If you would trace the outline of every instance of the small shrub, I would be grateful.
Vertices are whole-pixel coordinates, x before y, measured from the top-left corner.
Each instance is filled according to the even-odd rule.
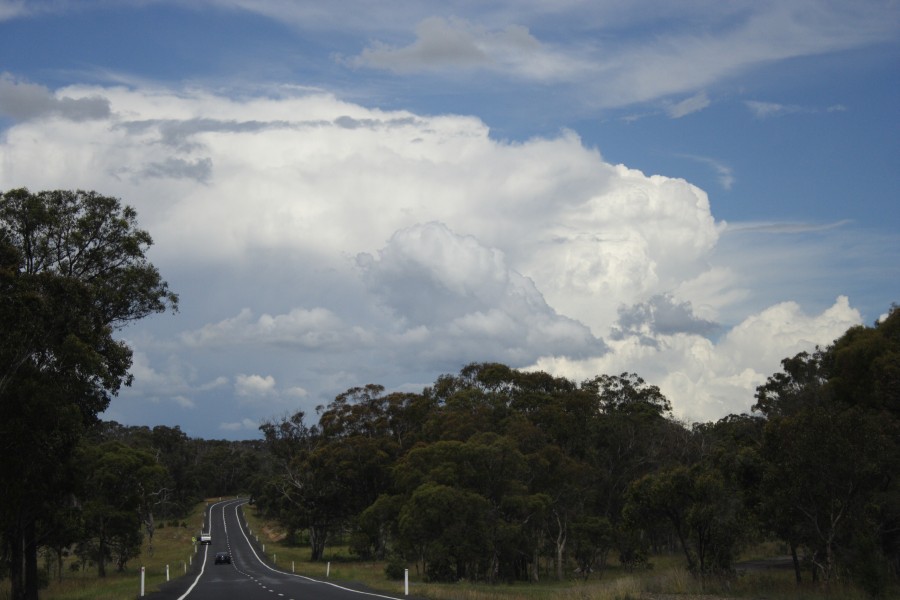
[[[384,570],[386,576],[391,580],[395,580],[395,581],[404,579],[406,567],[406,563],[401,556],[393,555],[388,560]]]
[[[373,554],[369,536],[362,532],[357,531],[351,534],[349,544],[349,551],[363,560],[368,560],[372,558]]]
[[[441,556],[436,559],[428,562],[425,572],[425,578],[427,582],[435,582],[452,583],[457,581],[456,571],[449,558],[445,556]]]

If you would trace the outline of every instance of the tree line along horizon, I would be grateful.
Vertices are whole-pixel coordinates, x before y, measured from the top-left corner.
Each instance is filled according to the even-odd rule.
[[[350,389],[316,409],[315,422],[302,411],[262,423],[260,441],[194,440],[175,427],[130,427],[98,419],[122,385],[130,385],[131,349],[114,334],[135,319],[177,308],[178,299],[145,255],[153,239],[137,227],[136,212],[113,198],[82,191],[31,192],[23,188],[0,194],[0,321],[5,335],[0,342],[0,446],[8,460],[0,461],[0,578],[9,578],[14,599],[36,600],[50,569],[38,567],[39,551],[56,557],[60,576],[64,554],[105,574],[108,564],[123,570],[164,523],[178,524],[201,498],[248,493],[262,515],[281,524],[291,542],[309,545],[312,561],[322,560],[329,545],[340,541],[358,558],[386,560],[389,576],[410,563],[428,581],[536,581],[544,578],[589,577],[614,564],[625,569],[645,569],[659,553],[677,553],[696,577],[729,576],[742,549],[762,541],[778,541],[792,558],[796,581],[854,582],[877,596],[897,587],[900,572],[900,310],[895,304],[878,324],[851,328],[832,345],[782,360],[782,369],[757,388],[751,412],[691,425],[676,420],[663,393],[636,374],[600,375],[581,383],[496,363],[472,363],[417,393],[389,392],[376,383]]]

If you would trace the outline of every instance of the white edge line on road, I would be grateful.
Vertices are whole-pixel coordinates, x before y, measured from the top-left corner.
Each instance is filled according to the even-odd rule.
[[[248,537],[244,529],[238,510],[244,503],[235,504],[235,511],[241,532],[247,542],[249,547],[261,565],[273,572],[303,579],[313,582],[331,586],[346,591],[358,594],[391,600],[401,600],[400,598],[374,593],[356,590],[342,586],[333,583],[275,569],[268,565],[260,558]]]
[[[198,583],[204,572],[208,555],[209,545],[205,545],[204,556],[200,571],[195,580],[185,592],[178,600],[183,600],[191,593]],[[212,511],[214,505],[209,508],[208,523],[208,530],[211,531]],[[218,504],[224,503],[222,501]]]

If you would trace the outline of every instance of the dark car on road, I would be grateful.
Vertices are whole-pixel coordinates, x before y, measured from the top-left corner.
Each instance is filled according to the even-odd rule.
[[[231,558],[229,554],[225,552],[218,552],[215,557],[215,564],[231,564]]]

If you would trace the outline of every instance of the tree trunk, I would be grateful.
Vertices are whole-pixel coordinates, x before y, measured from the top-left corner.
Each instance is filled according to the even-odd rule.
[[[36,529],[34,520],[29,519],[25,526],[25,545],[24,549],[25,583],[25,600],[38,600],[38,589],[39,589],[37,556],[38,548]]]
[[[823,580],[826,590],[829,588],[834,571],[835,565],[833,546],[834,531],[832,531],[827,540],[826,545],[826,562],[823,574]]]
[[[556,563],[557,577],[560,582],[564,579],[564,570],[563,563],[564,551],[567,539],[566,532],[566,528],[558,514],[556,518],[558,526],[558,533],[556,541]]]
[[[24,564],[24,536],[20,526],[18,523],[8,530],[8,542],[10,546],[10,568],[11,596],[12,600],[21,600],[25,597],[24,578],[24,572],[23,568]]]
[[[384,560],[387,554],[388,541],[389,537],[389,531],[385,525],[380,525],[379,528],[377,542],[377,546],[375,552],[376,559],[380,560]]]
[[[795,572],[796,583],[800,585],[802,580],[801,575],[801,565],[797,553],[797,546],[794,541],[789,542],[794,570]]]
[[[697,538],[696,543],[696,551],[699,573],[701,574],[705,574],[707,570],[707,535],[704,527],[698,527],[695,529]]]
[[[327,530],[325,527],[318,525],[314,525],[309,528],[311,552],[311,561],[315,562],[323,559],[327,535]]]
[[[98,555],[97,559],[98,569],[98,576],[102,578],[106,578],[105,559],[106,550],[105,535],[105,530],[102,523],[99,528],[98,545]]]
[[[149,557],[153,557],[154,553],[153,542],[153,538],[155,530],[155,523],[152,511],[148,511],[145,517],[144,521],[145,529],[147,533],[148,537],[148,545],[147,549]]]
[[[691,573],[696,574],[697,570],[696,562],[687,540],[683,531],[682,532],[680,521],[676,520],[673,520],[678,538],[686,558],[688,569]]]

